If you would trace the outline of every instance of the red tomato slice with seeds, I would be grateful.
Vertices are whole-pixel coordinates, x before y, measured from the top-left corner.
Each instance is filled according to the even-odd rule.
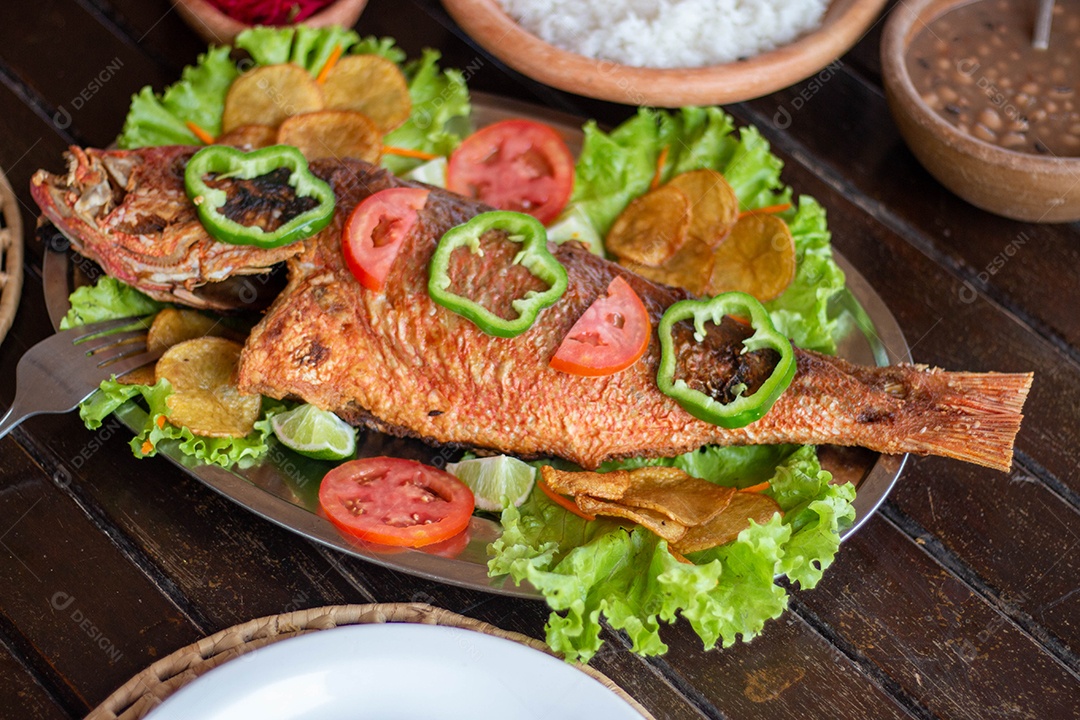
[[[377,292],[382,290],[386,279],[405,239],[417,223],[419,210],[423,208],[429,194],[429,190],[410,188],[393,188],[380,191],[371,195],[359,204],[350,215],[343,232],[343,253],[350,271],[364,287]]]
[[[349,461],[332,470],[323,478],[319,492],[320,505],[331,521],[341,530],[365,541],[393,546],[422,547],[452,538],[467,528],[474,508],[474,498],[470,489],[451,474],[415,461],[386,457],[374,457]]]
[[[554,129],[541,123],[520,119],[512,119],[489,125],[465,139],[450,156],[447,174],[448,189],[500,209],[528,213],[545,224],[554,221],[570,199],[573,183],[574,159],[567,145]]]
[[[550,363],[551,368],[567,373],[586,376],[600,376],[614,374],[636,363],[646,351],[652,331],[651,321],[639,296],[621,276],[616,276],[609,285],[606,294],[596,299],[574,325],[561,344]]]

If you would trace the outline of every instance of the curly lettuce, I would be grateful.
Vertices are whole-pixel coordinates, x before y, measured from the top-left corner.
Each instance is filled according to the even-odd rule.
[[[117,144],[123,149],[176,144],[201,144],[200,140],[187,123],[192,123],[214,136],[220,135],[225,98],[233,81],[251,67],[293,62],[316,76],[339,46],[347,54],[377,54],[399,64],[405,63],[405,54],[391,38],[360,37],[355,31],[336,26],[313,28],[301,25],[294,28],[255,27],[244,31],[235,40],[236,48],[245,52],[248,57],[237,62],[230,46],[214,47],[199,57],[195,65],[185,68],[180,80],[158,95],[149,86],[142,88],[134,97]],[[439,155],[448,154],[461,141],[461,133],[468,130],[469,96],[462,74],[455,70],[439,70],[437,50],[426,50],[420,58],[403,66],[412,102],[412,113],[408,120],[384,139],[387,144]],[[405,172],[416,164],[415,160],[387,154],[383,164],[395,172]]]
[[[602,237],[631,200],[648,191],[662,151],[667,147],[668,153],[661,176],[662,183],[681,173],[706,168],[722,172],[734,190],[744,211],[793,201],[792,191],[779,179],[783,162],[771,152],[768,143],[752,125],[740,128],[736,134],[732,119],[718,107],[693,107],[674,112],[644,109],[607,134],[593,122],[586,123],[584,146],[576,164],[574,188],[568,213],[583,213]],[[794,208],[778,215],[790,225],[797,257],[796,277],[782,296],[765,304],[777,328],[801,347],[832,353],[842,329],[837,319],[828,317],[829,301],[844,289],[844,275],[833,259],[824,209],[811,198],[802,195]]]
[[[507,508],[502,515],[503,535],[492,544],[489,575],[508,575],[516,582],[528,581],[543,594],[552,610],[546,629],[548,644],[570,660],[588,661],[601,647],[601,621],[628,633],[635,651],[644,655],[662,654],[667,648],[660,638],[660,625],[685,617],[707,648],[755,638],[767,621],[780,615],[787,607],[787,592],[774,581],[782,574],[806,588],[813,587],[834,558],[839,545],[839,531],[854,520],[852,485],[831,485],[831,474],[821,468],[814,447],[712,447],[671,459],[647,462],[680,466],[701,478],[726,485],[747,486],[764,477],[770,481],[769,493],[785,512],[762,524],[753,523],[729,544],[692,555],[693,565],[678,561],[668,550],[666,542],[639,526],[631,529],[606,518],[589,523],[563,509],[536,490],[520,508]],[[628,461],[608,468],[639,466],[647,461]]]

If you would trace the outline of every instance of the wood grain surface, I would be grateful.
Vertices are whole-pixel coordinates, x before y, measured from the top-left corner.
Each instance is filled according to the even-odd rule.
[[[846,543],[816,590],[792,589],[791,609],[752,642],[707,653],[684,621],[662,631],[670,653],[656,660],[630,654],[625,636],[610,631],[594,666],[621,684],[658,718],[1071,718],[1080,704],[1080,464],[1074,459],[1080,442],[1080,225],[1027,225],[985,214],[948,193],[921,168],[902,142],[885,108],[877,59],[878,31],[875,27],[842,61],[790,88],[728,108],[739,122],[756,124],[785,162],[784,180],[826,206],[835,244],[882,296],[905,331],[915,360],[956,369],[1036,372],[1011,474],[936,459],[913,459],[883,509]],[[328,604],[421,601],[542,639],[548,610],[541,602],[503,598],[419,579],[327,550],[247,513],[167,463],[132,459],[125,434],[111,421],[92,433],[71,415],[33,418],[0,442],[0,718],[79,718],[146,665],[195,639],[255,617]],[[131,94],[147,83],[160,90],[206,48],[164,0],[42,0],[11,4],[0,31],[0,160],[21,202],[28,237],[22,305],[0,353],[0,402],[11,402],[15,364],[25,349],[51,332],[41,290],[42,244],[30,236],[37,217],[27,192],[29,177],[39,167],[60,171],[68,144],[108,145],[120,129]],[[518,75],[472,42],[435,0],[371,0],[357,26],[362,33],[395,36],[411,56],[428,45],[442,50],[445,64],[468,69],[469,86],[616,124],[636,109],[563,93]]]

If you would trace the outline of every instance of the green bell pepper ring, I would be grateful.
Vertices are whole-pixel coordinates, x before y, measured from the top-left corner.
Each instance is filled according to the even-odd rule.
[[[277,145],[246,153],[228,146],[215,145],[202,148],[190,158],[185,170],[185,189],[188,196],[196,205],[198,217],[209,234],[221,242],[270,248],[282,246],[315,234],[329,224],[333,215],[335,196],[330,186],[312,174],[302,153],[293,146]],[[298,197],[309,197],[318,201],[315,206],[298,214],[269,233],[258,226],[240,224],[221,212],[228,199],[225,191],[208,185],[204,177],[211,174],[248,180],[270,173],[281,168],[290,169],[288,184],[294,188]]]
[[[729,429],[743,427],[763,417],[793,380],[796,370],[796,357],[790,341],[775,329],[766,309],[754,296],[739,292],[729,292],[707,300],[685,300],[674,303],[664,313],[658,327],[661,351],[657,381],[660,391],[676,400],[685,410],[698,419]],[[684,320],[693,319],[696,341],[703,342],[705,335],[705,323],[710,321],[718,325],[725,315],[748,317],[755,333],[743,341],[744,353],[761,349],[772,349],[779,353],[780,358],[770,375],[753,394],[745,395],[740,392],[732,402],[724,403],[688,386],[684,380],[674,378],[676,367],[676,354],[672,333],[675,324]]]
[[[430,262],[428,287],[431,298],[440,305],[469,319],[487,334],[508,338],[524,333],[532,326],[541,310],[555,304],[568,287],[568,277],[565,269],[547,249],[547,236],[543,225],[530,215],[508,211],[493,211],[478,215],[467,222],[451,229],[442,236]],[[458,247],[466,246],[474,253],[481,253],[480,238],[491,230],[501,230],[507,233],[506,241],[522,243],[522,248],[514,258],[513,263],[522,265],[532,274],[549,285],[548,289],[541,292],[532,290],[510,303],[519,316],[513,319],[501,318],[473,300],[450,292],[449,264],[452,253]]]

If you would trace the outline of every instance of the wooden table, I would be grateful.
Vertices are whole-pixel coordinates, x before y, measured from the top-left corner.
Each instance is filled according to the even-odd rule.
[[[1022,225],[979,211],[948,193],[920,167],[898,136],[881,94],[877,27],[841,62],[791,89],[728,109],[742,122],[757,124],[786,162],[784,180],[826,206],[836,247],[871,281],[898,319],[918,361],[956,369],[1036,372],[1012,472],[1005,474],[942,459],[912,459],[886,505],[845,546],[817,590],[793,592],[790,610],[752,643],[707,653],[684,622],[664,633],[672,650],[661,659],[640,660],[616,634],[593,664],[626,687],[659,718],[1067,718],[1080,714],[1080,461],[1080,225]],[[79,718],[149,663],[207,634],[259,616],[330,604],[420,600],[540,638],[548,611],[540,602],[508,599],[413,578],[324,549],[241,510],[164,461],[135,461],[116,423],[91,434],[73,414],[32,418],[0,443],[0,712],[3,718]],[[107,145],[119,131],[131,94],[146,84],[162,89],[205,47],[163,0],[38,0],[7,4],[0,28],[0,163],[17,190],[28,230],[25,290],[15,325],[0,349],[0,399],[11,402],[16,361],[29,346],[51,333],[41,287],[42,245],[30,237],[36,215],[26,187],[36,168],[60,169],[67,144]],[[615,124],[634,109],[567,96],[514,75],[467,43],[434,1],[373,0],[358,24],[361,32],[395,36],[412,56],[426,45],[442,49],[446,64],[468,69],[470,85]]]

